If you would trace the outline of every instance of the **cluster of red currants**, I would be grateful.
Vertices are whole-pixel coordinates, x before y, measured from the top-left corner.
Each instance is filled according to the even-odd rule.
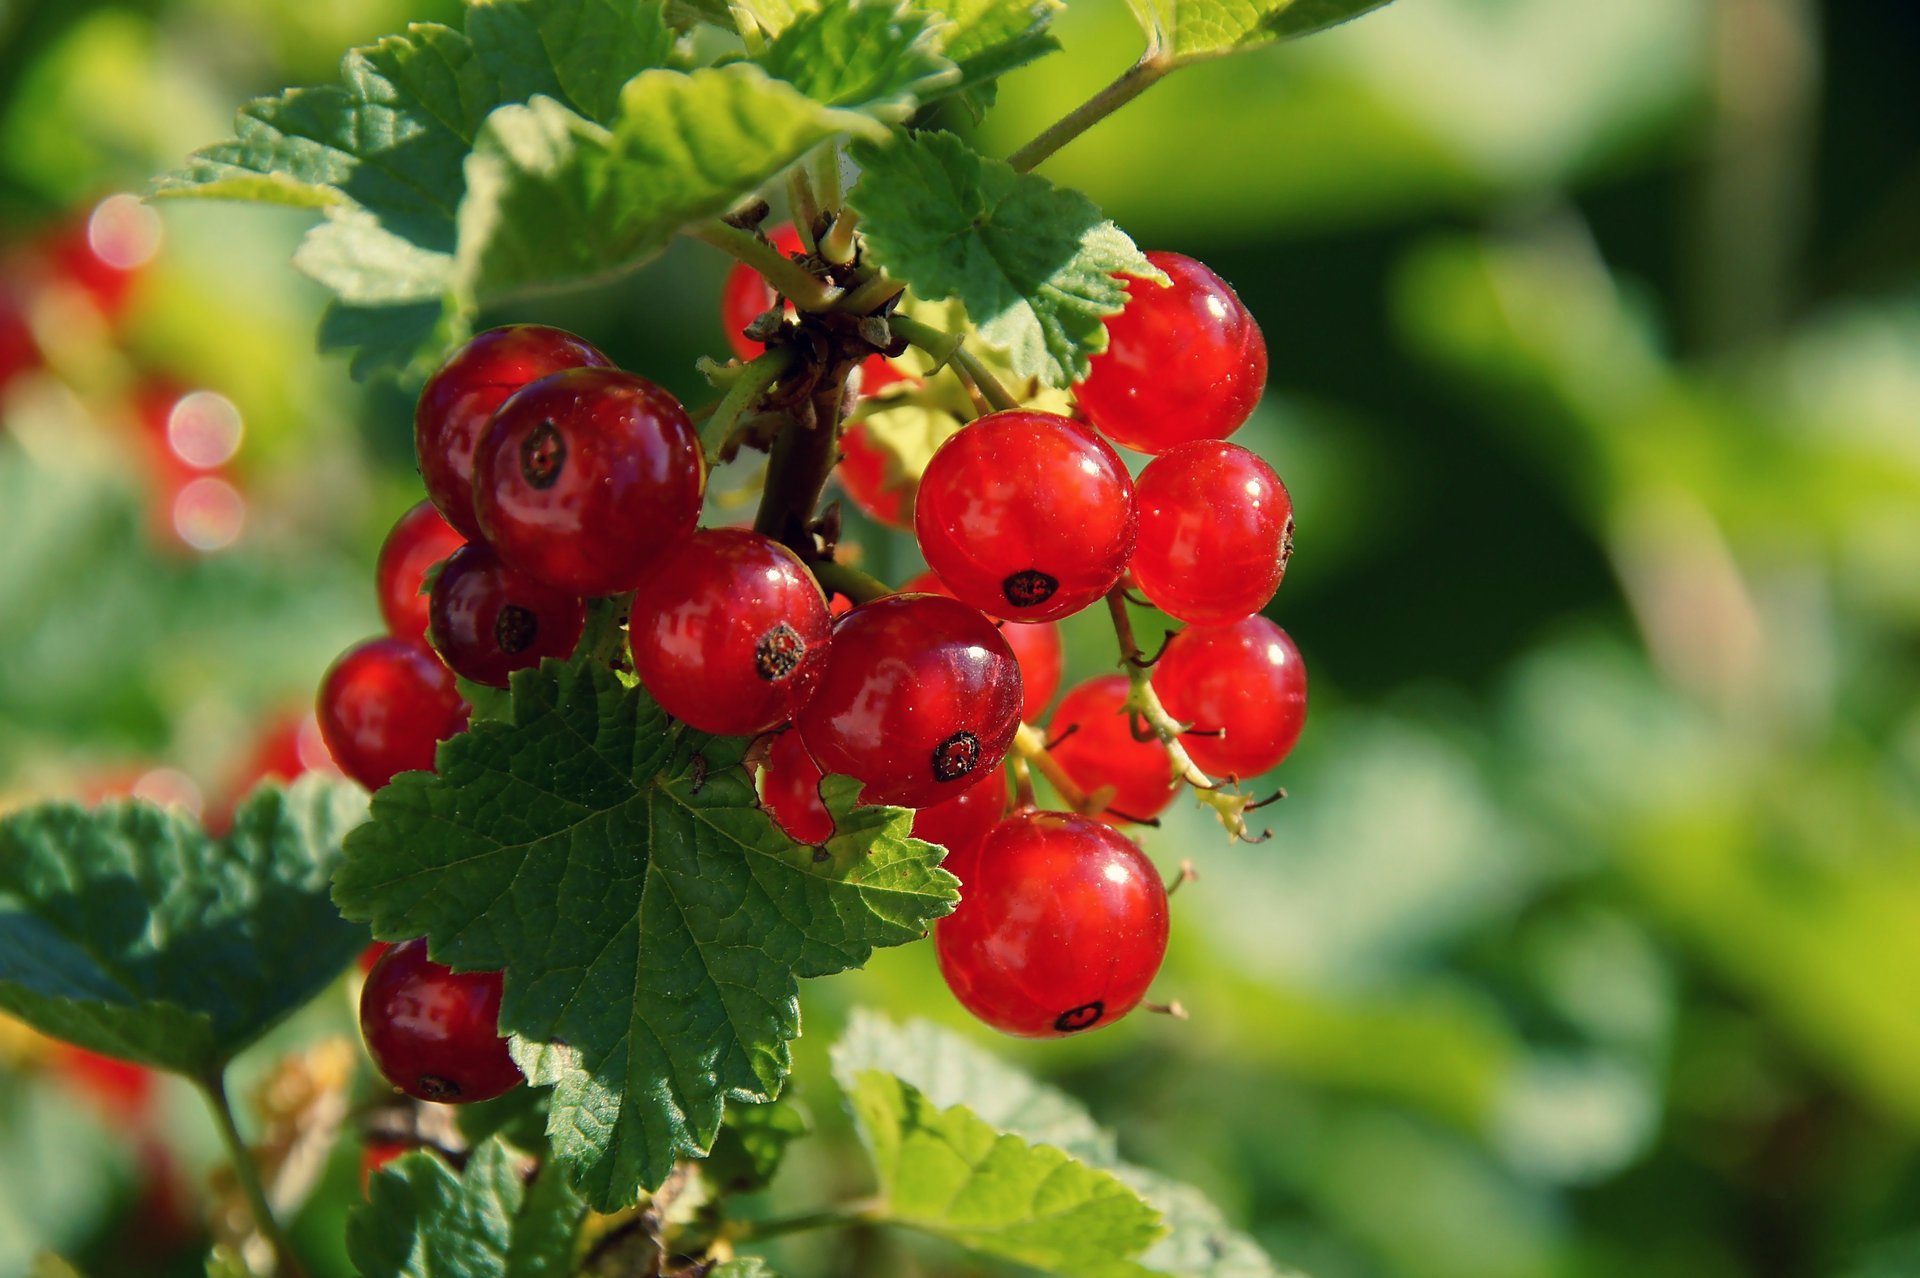
[[[1165,954],[1167,892],[1148,859],[1115,825],[1151,818],[1177,794],[1183,771],[1159,734],[1138,731],[1137,691],[1124,675],[1093,680],[1071,691],[1053,716],[1052,760],[1076,788],[1112,799],[1097,816],[1009,807],[1003,764],[1025,723],[1042,718],[1063,674],[1058,620],[1130,587],[1190,627],[1170,640],[1150,683],[1182,727],[1185,759],[1226,779],[1275,766],[1299,736],[1306,694],[1300,658],[1285,634],[1258,614],[1278,588],[1291,547],[1291,500],[1267,464],[1224,438],[1245,423],[1265,384],[1266,346],[1250,314],[1220,277],[1188,257],[1150,254],[1172,286],[1139,282],[1076,396],[1083,420],[1021,409],[991,413],[958,430],[931,458],[913,500],[913,526],[931,571],[903,589],[839,611],[796,551],[750,530],[698,527],[706,476],[701,440],[679,402],[573,336],[536,325],[493,330],[465,345],[425,386],[414,425],[429,500],[401,519],[379,557],[379,595],[391,633],[348,651],[325,676],[318,718],[339,767],[373,789],[403,770],[432,768],[436,742],[462,729],[468,712],[452,675],[503,688],[511,672],[570,652],[582,637],[588,599],[632,594],[626,633],[634,672],[667,713],[702,732],[757,739],[762,803],[792,839],[819,844],[835,834],[818,789],[826,773],[860,780],[863,802],[913,808],[913,835],[945,846],[965,900],[936,932],[941,969],[962,1004],[1008,1033],[1054,1037],[1113,1021],[1140,1003]],[[485,1099],[519,1080],[497,1035],[498,974],[450,974],[415,940],[387,951],[366,980],[361,1024],[377,1064],[403,1091],[435,1101]],[[781,301],[743,266],[722,299],[731,325],[773,338]],[[1107,438],[1154,457],[1136,482]],[[861,374],[866,390],[902,376],[878,355]],[[735,350],[750,359],[761,344],[743,332]]]

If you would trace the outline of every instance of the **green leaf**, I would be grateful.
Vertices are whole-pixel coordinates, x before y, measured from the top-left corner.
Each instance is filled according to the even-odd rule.
[[[625,269],[656,255],[682,226],[721,213],[821,142],[844,132],[884,131],[871,117],[823,106],[749,63],[686,72],[645,71],[622,89],[620,117],[609,131],[546,98],[496,111],[477,140],[467,167],[468,193],[460,213],[460,279],[465,292],[484,298]]]
[[[812,1126],[805,1112],[789,1099],[762,1105],[740,1104],[728,1105],[722,1126],[708,1157],[700,1168],[703,1177],[718,1193],[737,1194],[758,1191],[770,1183],[784,1157],[788,1145],[810,1133]]]
[[[767,1268],[765,1262],[757,1257],[740,1257],[723,1263],[707,1272],[707,1278],[778,1278],[772,1269]]]
[[[672,64],[676,35],[666,20],[664,0],[472,0],[466,28],[479,56],[496,78],[498,102],[525,102],[538,95],[564,100],[582,115],[610,125],[619,113],[621,89],[636,71]]]
[[[347,1251],[362,1278],[562,1278],[572,1272],[575,1243],[586,1210],[558,1170],[548,1167],[527,1185],[515,1155],[500,1140],[489,1140],[474,1150],[463,1173],[456,1175],[437,1155],[416,1150],[382,1168],[369,1182],[367,1201],[351,1209],[347,1229]]]
[[[918,1020],[899,1027],[877,1014],[860,1011],[833,1053],[836,1076],[851,1093],[849,1082],[871,1074],[890,1075],[919,1090],[930,1106],[959,1107],[990,1127],[1060,1149],[1083,1164],[1109,1172],[1160,1212],[1169,1231],[1137,1258],[1146,1271],[1190,1278],[1283,1278],[1291,1272],[1279,1269],[1248,1237],[1230,1228],[1218,1210],[1194,1188],[1120,1160],[1112,1135],[1100,1127],[1077,1101],[1028,1077],[950,1032]]]
[[[546,1147],[545,1128],[548,1120],[550,1093],[539,1088],[517,1087],[489,1101],[458,1105],[454,1110],[454,1119],[465,1142],[472,1148],[497,1135],[516,1148],[533,1153],[543,1153]]]
[[[1134,244],[1082,194],[1056,188],[1039,175],[1018,175],[1005,162],[980,156],[951,133],[913,134],[889,147],[859,142],[852,153],[865,172],[849,200],[860,213],[870,253],[919,297],[932,301],[958,299],[986,339],[1007,350],[1014,372],[1064,387],[1085,374],[1089,357],[1106,349],[1104,319],[1123,308],[1127,294],[1120,273],[1165,282]]]
[[[885,120],[905,120],[923,99],[960,86],[961,70],[940,51],[941,30],[931,15],[895,0],[851,0],[807,13],[784,29],[755,60],[771,75],[792,84],[809,97],[831,106],[863,110]]]
[[[373,819],[350,839],[334,892],[341,908],[387,937],[427,935],[434,958],[465,970],[505,969],[502,1027],[520,1036],[515,1055],[535,1083],[555,1086],[548,1132],[556,1153],[594,1204],[608,1210],[661,1183],[678,1157],[705,1153],[717,1133],[725,1096],[760,1102],[778,1094],[791,1067],[790,1043],[798,1034],[797,980],[860,966],[875,947],[917,940],[956,900],[955,880],[937,867],[941,850],[908,837],[912,814],[900,808],[854,806],[855,784],[842,778],[824,788],[838,834],[818,850],[788,841],[760,808],[742,761],[747,742],[706,736],[672,723],[651,700],[601,666],[549,663],[513,678],[513,723],[482,722],[441,748],[437,775],[405,773],[374,798]]]
[[[347,783],[308,778],[288,790],[265,786],[241,805],[229,836],[215,841],[186,816],[141,802],[111,802],[92,812],[64,802],[21,809],[0,820],[0,1007],[44,1032],[99,1052],[202,1078],[337,978],[366,941],[363,930],[339,918],[325,890],[344,834],[365,815],[365,795]]]
[[[1047,1273],[1084,1278],[1140,1278],[1151,1273],[1134,1260],[1164,1232],[1156,1212],[1114,1176],[1081,1163],[1060,1149],[999,1132],[962,1104],[940,1109],[913,1085],[884,1070],[860,1067],[836,1053],[836,1072],[876,1166],[884,1202],[873,1218],[941,1237],[977,1253],[1020,1263]]]
[[[941,51],[959,67],[961,78],[954,91],[979,92],[999,77],[1060,48],[1050,29],[1054,16],[1065,7],[1059,0],[946,0],[938,6],[952,22]]]
[[[1386,4],[1389,0],[1128,0],[1154,48],[1181,63],[1253,48],[1276,41],[1306,36],[1357,17]]]

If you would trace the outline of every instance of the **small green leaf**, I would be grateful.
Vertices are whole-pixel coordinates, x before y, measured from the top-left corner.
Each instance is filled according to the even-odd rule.
[[[349,784],[309,777],[287,791],[265,786],[240,805],[230,835],[215,841],[188,817],[138,801],[111,802],[91,812],[66,802],[25,808],[0,819],[0,1007],[41,1030],[92,1050],[203,1078],[338,977],[365,943],[365,931],[339,918],[325,892],[344,836],[366,813],[365,795]]]
[[[943,0],[939,7],[953,24],[945,37],[942,52],[957,65],[962,76],[953,91],[980,92],[989,88],[997,78],[1060,48],[1050,29],[1054,16],[1065,7],[1061,0]]]
[[[1122,309],[1128,295],[1121,274],[1165,282],[1134,244],[1082,194],[1057,188],[1036,174],[1019,175],[1004,162],[979,156],[954,134],[932,133],[909,136],[888,147],[858,142],[853,155],[865,172],[849,201],[860,213],[870,252],[919,297],[932,301],[957,299],[988,341],[1007,350],[1014,372],[1064,387],[1085,374],[1088,359],[1106,348],[1105,318]]]
[[[770,1183],[784,1157],[787,1147],[813,1130],[808,1117],[794,1102],[785,1099],[762,1105],[736,1103],[727,1107],[722,1126],[707,1159],[699,1166],[703,1177],[718,1192],[732,1195],[757,1191]]]
[[[685,224],[724,212],[749,192],[797,160],[815,145],[842,132],[882,131],[870,117],[825,107],[748,63],[684,72],[653,70],[635,77],[621,92],[622,111],[613,129],[604,129],[546,98],[495,112],[477,140],[467,167],[468,193],[460,213],[461,287],[475,297],[494,296],[629,268],[655,255]]]
[[[557,1155],[597,1207],[615,1209],[664,1180],[678,1157],[704,1154],[715,1138],[726,1096],[761,1102],[779,1093],[791,1066],[789,1043],[799,1034],[797,980],[861,966],[874,948],[917,940],[957,899],[955,880],[937,867],[941,850],[908,837],[912,814],[899,808],[853,806],[856,784],[839,778],[824,789],[838,832],[822,849],[792,843],[762,811],[742,760],[748,742],[703,736],[669,720],[651,700],[602,666],[549,663],[513,677],[513,723],[483,722],[441,747],[437,775],[404,773],[375,797],[372,820],[350,839],[334,891],[341,908],[387,937],[427,935],[434,958],[464,970],[505,969],[502,1027],[517,1034],[516,1057],[535,1083],[555,1086],[548,1132]]]
[[[585,1209],[558,1169],[546,1168],[528,1185],[512,1151],[497,1138],[475,1148],[463,1173],[457,1175],[437,1155],[417,1150],[385,1166],[369,1181],[367,1202],[353,1207],[347,1225],[347,1250],[361,1278],[562,1278],[573,1271],[574,1250]]]
[[[1308,35],[1360,16],[1386,4],[1389,0],[1128,0],[1154,48],[1181,63],[1253,48],[1272,42]]]
[[[723,1263],[707,1272],[706,1278],[777,1278],[775,1272],[767,1267],[764,1261],[757,1257],[739,1257]]]
[[[891,1075],[923,1091],[928,1104],[963,1108],[991,1127],[1062,1150],[1084,1164],[1108,1171],[1161,1213],[1170,1231],[1137,1259],[1147,1271],[1187,1278],[1297,1278],[1276,1266],[1252,1240],[1228,1226],[1218,1209],[1194,1188],[1120,1160],[1113,1136],[1100,1127],[1077,1101],[1003,1063],[953,1033],[918,1020],[899,1027],[877,1014],[859,1011],[833,1053],[835,1071],[843,1086],[871,1071]]]
[[[779,34],[755,60],[771,75],[795,86],[809,97],[830,106],[862,110],[882,119],[905,120],[923,99],[959,86],[961,71],[940,52],[940,29],[930,15],[896,0],[853,0],[805,14]]]

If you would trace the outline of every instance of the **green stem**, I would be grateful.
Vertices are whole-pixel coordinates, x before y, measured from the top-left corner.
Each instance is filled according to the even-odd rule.
[[[818,151],[815,163],[815,189],[819,206],[826,211],[837,214],[842,212],[845,198],[840,152],[837,144],[829,144]]]
[[[788,182],[789,200],[795,226],[808,253],[818,252],[814,229],[820,221],[820,206],[804,166],[796,166],[790,172]]]
[[[893,331],[934,357],[941,364],[951,364],[960,375],[977,387],[988,403],[997,411],[1021,408],[1020,401],[1007,390],[979,360],[966,350],[963,338],[928,325],[911,317],[897,314],[888,318]]]
[[[838,309],[854,314],[865,315],[874,313],[884,304],[905,290],[905,285],[890,277],[884,270],[880,270],[844,295],[838,305]]]
[[[239,1131],[227,1094],[223,1073],[216,1072],[204,1079],[196,1080],[209,1105],[226,1149],[236,1178],[246,1197],[258,1231],[275,1251],[277,1272],[285,1278],[299,1278],[302,1272],[290,1242],[272,1211],[250,1151]]]
[[[815,577],[828,592],[841,594],[856,604],[867,603],[894,593],[893,588],[874,576],[849,565],[823,560],[811,564]]]
[[[695,224],[686,233],[725,252],[757,270],[780,295],[802,310],[815,311],[828,309],[841,295],[841,291],[810,273],[798,263],[786,257],[759,235],[717,221]]]
[[[1009,156],[1008,161],[1018,173],[1030,171],[1100,121],[1134,99],[1178,66],[1178,62],[1154,50],[1149,50],[1141,59],[1114,81]]]
[[[834,213],[832,221],[820,241],[819,250],[822,257],[835,265],[844,266],[851,264],[856,257],[856,245],[854,233],[859,223],[859,213],[849,208],[841,208]]]
[[[744,1219],[731,1221],[726,1231],[732,1241],[759,1241],[791,1234],[826,1228],[840,1228],[879,1223],[885,1219],[884,1206],[875,1199],[844,1204],[812,1212],[756,1220]]]
[[[711,465],[717,461],[739,423],[778,378],[791,368],[795,360],[795,353],[788,347],[773,347],[738,369],[714,411],[700,427],[700,438],[707,461]]]

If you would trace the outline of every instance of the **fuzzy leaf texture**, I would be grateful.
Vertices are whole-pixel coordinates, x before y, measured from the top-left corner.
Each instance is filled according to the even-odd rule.
[[[1181,63],[1246,50],[1277,41],[1309,35],[1360,16],[1386,4],[1390,0],[1128,0],[1155,50]]]
[[[308,777],[287,790],[265,786],[240,805],[228,836],[216,840],[185,815],[140,801],[115,801],[91,811],[64,802],[19,809],[0,820],[0,1008],[49,1034],[95,1051],[188,1075],[205,1077],[337,978],[367,941],[364,930],[339,918],[326,893],[345,833],[363,819],[367,801],[358,789],[343,782]]]
[[[380,937],[428,936],[433,957],[462,970],[505,969],[501,1028],[516,1034],[515,1056],[534,1083],[553,1086],[548,1138],[580,1189],[602,1210],[623,1206],[662,1182],[678,1157],[703,1154],[716,1138],[726,1096],[761,1102],[778,1094],[791,1067],[790,1042],[799,1035],[797,980],[861,966],[874,948],[916,940],[957,900],[956,881],[938,866],[942,850],[908,837],[912,814],[900,808],[853,806],[855,784],[842,780],[824,788],[839,831],[823,849],[794,844],[764,814],[742,762],[746,741],[708,737],[672,723],[649,698],[600,666],[551,663],[513,677],[513,723],[483,722],[441,747],[437,774],[405,773],[375,797],[371,821],[349,839],[334,898],[349,916],[372,921]]]
[[[1140,1271],[1190,1278],[1299,1278],[1275,1265],[1251,1239],[1231,1228],[1213,1205],[1195,1188],[1121,1161],[1112,1135],[1100,1127],[1078,1102],[995,1059],[957,1035],[921,1021],[899,1026],[874,1013],[859,1011],[833,1054],[836,1077],[851,1096],[866,1078],[890,1076],[917,1091],[926,1105],[971,1115],[979,1123],[1034,1144],[1054,1147],[1084,1166],[1108,1173],[1159,1212],[1168,1232],[1136,1257]],[[885,1148],[869,1133],[869,1146]]]
[[[434,1153],[415,1151],[385,1166],[369,1180],[367,1201],[351,1209],[347,1230],[347,1250],[361,1278],[563,1278],[573,1272],[574,1249],[585,1209],[559,1169],[548,1166],[529,1185],[524,1181],[515,1155],[497,1138],[475,1148],[463,1172],[456,1173]]]
[[[1062,387],[1085,375],[1090,357],[1106,349],[1105,318],[1121,311],[1128,297],[1121,273],[1166,282],[1130,239],[1079,192],[1057,188],[1037,174],[1017,174],[1006,162],[977,155],[957,136],[945,132],[910,135],[887,146],[859,142],[852,153],[864,172],[849,201],[860,213],[871,256],[927,301],[957,300],[988,342],[1007,351],[1013,372]]]
[[[932,16],[916,8],[902,8],[898,0],[854,0],[819,8],[787,26],[755,60],[772,76],[790,83],[807,96],[826,105],[867,111],[884,120],[903,121],[919,103],[959,84],[961,70],[940,52],[941,30]]]

